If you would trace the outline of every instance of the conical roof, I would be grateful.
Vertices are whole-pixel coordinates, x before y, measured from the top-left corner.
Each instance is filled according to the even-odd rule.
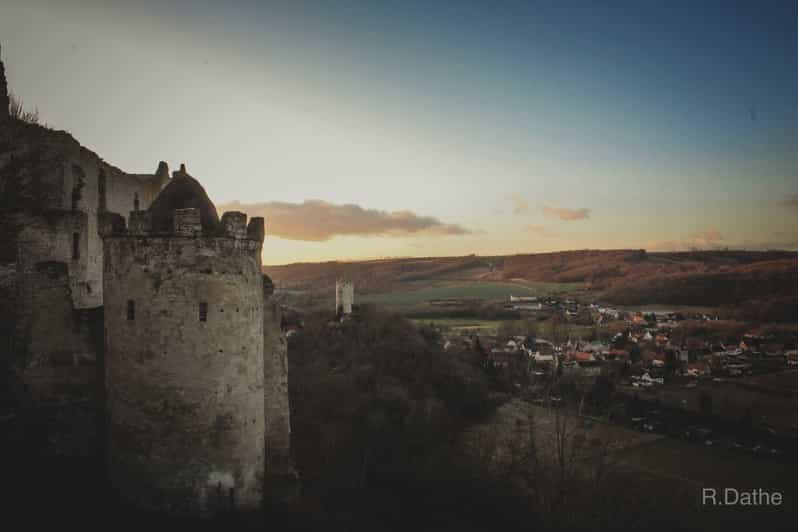
[[[174,176],[169,183],[159,194],[149,208],[153,232],[160,233],[167,233],[172,232],[174,223],[174,212],[178,209],[197,208],[200,212],[200,220],[204,235],[211,235],[218,232],[220,225],[218,214],[215,207],[202,186],[198,181],[186,173],[181,168],[181,172],[175,172]]]

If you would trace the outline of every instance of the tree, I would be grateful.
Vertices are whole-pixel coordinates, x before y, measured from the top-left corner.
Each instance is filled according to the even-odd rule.
[[[633,343],[629,350],[629,354],[630,360],[634,365],[641,360],[641,352],[640,348],[637,343]]]
[[[22,100],[12,93],[9,93],[9,116],[27,123],[34,124],[39,124],[39,112],[37,108],[31,111],[25,109]]]

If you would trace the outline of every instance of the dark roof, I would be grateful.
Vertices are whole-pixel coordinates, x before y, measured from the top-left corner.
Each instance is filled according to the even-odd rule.
[[[220,226],[219,218],[215,207],[202,186],[197,180],[185,173],[176,173],[168,185],[160,192],[149,208],[151,214],[152,226],[153,231],[159,233],[170,233],[173,229],[174,211],[178,209],[197,208],[200,212],[200,219],[204,234],[209,235],[217,233]]]

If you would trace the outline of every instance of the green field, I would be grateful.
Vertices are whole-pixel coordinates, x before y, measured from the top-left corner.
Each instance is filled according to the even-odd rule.
[[[697,313],[713,314],[718,312],[718,307],[702,306],[674,305],[658,304],[651,304],[649,305],[615,305],[616,308],[630,312],[652,313],[671,312],[675,312],[688,314]]]
[[[462,333],[469,331],[475,332],[481,335],[496,335],[501,320],[482,320],[475,318],[447,318],[420,319],[415,319],[411,320],[420,325],[426,325],[430,324],[447,332]]]
[[[408,307],[427,303],[431,300],[442,299],[478,299],[491,301],[502,300],[508,300],[510,295],[521,296],[543,296],[566,293],[580,288],[582,284],[574,283],[519,283],[488,281],[462,282],[441,282],[421,282],[409,283],[407,289],[388,292],[355,296],[358,301],[364,303],[373,303],[389,307]]]
[[[566,297],[576,297],[584,286],[579,283],[515,282],[489,281],[462,281],[426,280],[400,283],[399,288],[388,292],[362,294],[355,292],[355,304],[373,304],[410,317],[418,323],[432,324],[445,330],[456,332],[472,331],[487,335],[495,334],[501,320],[506,320],[509,316],[498,316],[474,315],[473,302],[491,303],[496,311],[502,311],[503,303],[509,302],[509,296]],[[277,295],[282,304],[308,311],[334,308],[334,291],[316,292],[293,290],[278,290]],[[465,304],[452,306],[429,304],[433,300],[465,300]]]

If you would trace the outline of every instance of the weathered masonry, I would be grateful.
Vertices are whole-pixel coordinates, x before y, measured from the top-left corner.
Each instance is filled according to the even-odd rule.
[[[298,485],[290,457],[287,350],[279,306],[273,299],[271,281],[260,272],[265,221],[232,211],[220,217],[201,185],[181,168],[170,177],[166,163],[160,163],[154,174],[128,174],[108,164],[67,134],[10,117],[4,66],[0,61],[0,378],[4,404],[17,404],[20,426],[41,407],[58,410],[59,424],[46,427],[49,452],[63,455],[106,456],[111,488],[125,501],[140,507],[181,514],[208,515],[220,510],[257,508],[265,498],[294,499]]]
[[[180,171],[147,211],[132,212],[129,230],[111,222],[105,235],[104,288],[109,470],[114,487],[122,498],[142,507],[179,513],[203,514],[226,508],[255,509],[262,503],[265,457],[263,281],[261,271],[261,248],[264,235],[263,218],[253,218],[247,226],[245,214],[226,212],[219,221],[214,207],[197,181]]]
[[[126,214],[135,209],[146,209],[170,179],[167,163],[161,162],[154,174],[129,174],[103,161],[98,155],[83,147],[69,134],[19,120],[9,116],[5,68],[0,60],[0,370],[5,375],[12,374],[26,391],[27,399],[54,404],[83,404],[97,400],[101,383],[97,378],[102,348],[103,266],[103,245],[98,230],[102,218],[112,213]],[[84,454],[93,454],[86,446],[86,431],[75,432],[75,445],[70,452],[82,447]]]

